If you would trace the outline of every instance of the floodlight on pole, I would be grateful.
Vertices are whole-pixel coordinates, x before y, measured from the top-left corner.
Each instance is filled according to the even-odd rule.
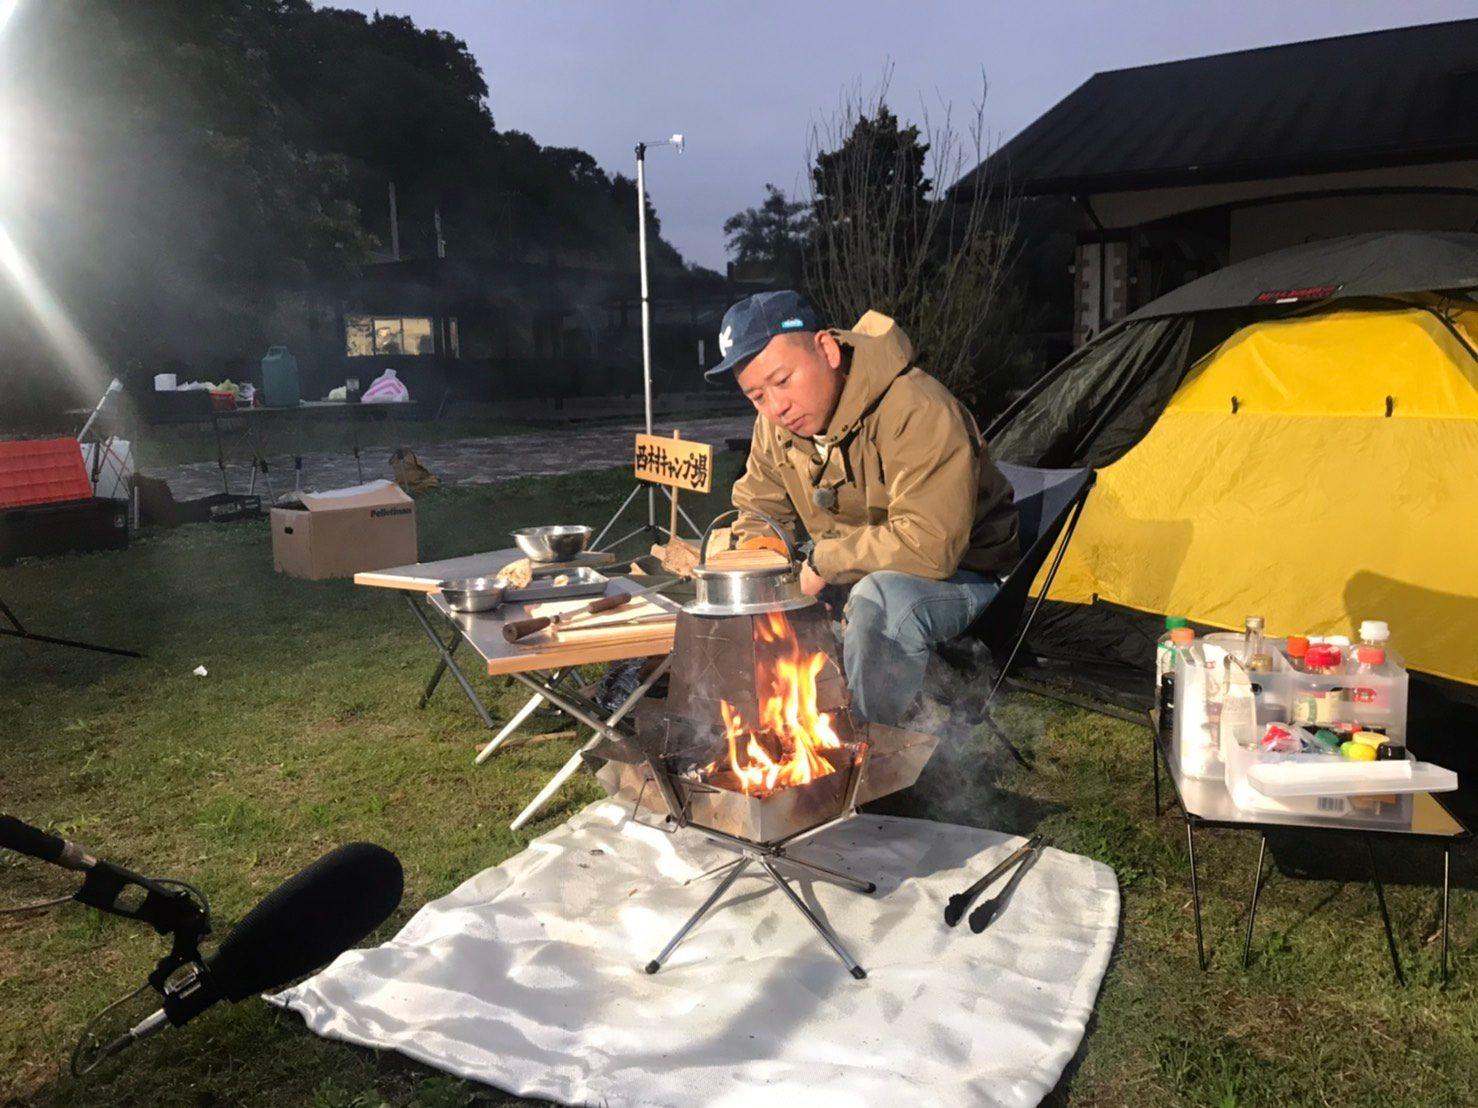
[[[684,135],[677,132],[668,139],[636,144],[637,192],[643,371],[645,428],[648,435],[653,433],[649,287],[646,230],[645,154],[648,147],[674,146],[679,154],[684,150]],[[648,487],[649,528],[656,528],[656,510],[655,489]]]

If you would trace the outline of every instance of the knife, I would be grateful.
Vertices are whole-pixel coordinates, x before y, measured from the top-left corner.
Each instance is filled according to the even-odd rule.
[[[548,627],[558,627],[592,616],[613,611],[627,606],[634,601],[669,588],[684,580],[682,577],[667,581],[632,592],[626,592],[600,598],[583,607],[567,612],[506,622],[501,629],[506,642],[514,643]]]

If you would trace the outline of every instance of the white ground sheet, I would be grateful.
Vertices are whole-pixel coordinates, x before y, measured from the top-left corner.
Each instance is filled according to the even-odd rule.
[[[893,817],[861,815],[794,848],[796,856],[875,880],[879,891],[870,897],[781,866],[804,901],[821,911],[869,975],[856,981],[765,874],[753,865],[654,976],[642,970],[712,889],[715,878],[682,883],[733,855],[686,830],[673,835],[630,821],[626,806],[601,800],[529,845],[527,850],[423,907],[393,940],[379,948],[347,953],[319,974],[274,999],[302,1015],[317,1034],[401,1053],[457,1075],[521,1094],[572,1104],[664,1106],[711,1105],[1031,1105],[1051,1090],[1079,1046],[1115,941],[1120,897],[1112,870],[1084,857],[1048,849],[1024,878],[1005,910],[982,935],[943,925],[944,903],[1022,842],[1002,833]]]

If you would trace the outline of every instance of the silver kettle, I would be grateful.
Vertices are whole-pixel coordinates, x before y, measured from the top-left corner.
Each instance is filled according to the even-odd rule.
[[[800,586],[797,554],[789,537],[776,521],[763,513],[747,509],[747,513],[763,520],[786,545],[787,564],[746,568],[723,568],[707,564],[707,546],[715,526],[726,517],[740,515],[739,510],[730,510],[715,517],[703,534],[699,549],[700,564],[693,569],[696,592],[695,600],[685,605],[683,611],[696,616],[717,617],[758,614],[804,608],[815,603],[817,598],[803,594]]]

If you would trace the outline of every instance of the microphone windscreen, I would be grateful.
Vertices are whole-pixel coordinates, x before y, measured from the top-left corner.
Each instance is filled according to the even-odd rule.
[[[357,943],[388,918],[400,902],[403,889],[403,870],[395,854],[374,844],[357,842],[344,845],[316,860],[268,894],[227,935],[208,962],[212,984],[231,1003],[284,984],[327,963]]]
[[[64,840],[9,816],[0,816],[0,848],[7,848],[49,862],[58,862],[65,847]]]

